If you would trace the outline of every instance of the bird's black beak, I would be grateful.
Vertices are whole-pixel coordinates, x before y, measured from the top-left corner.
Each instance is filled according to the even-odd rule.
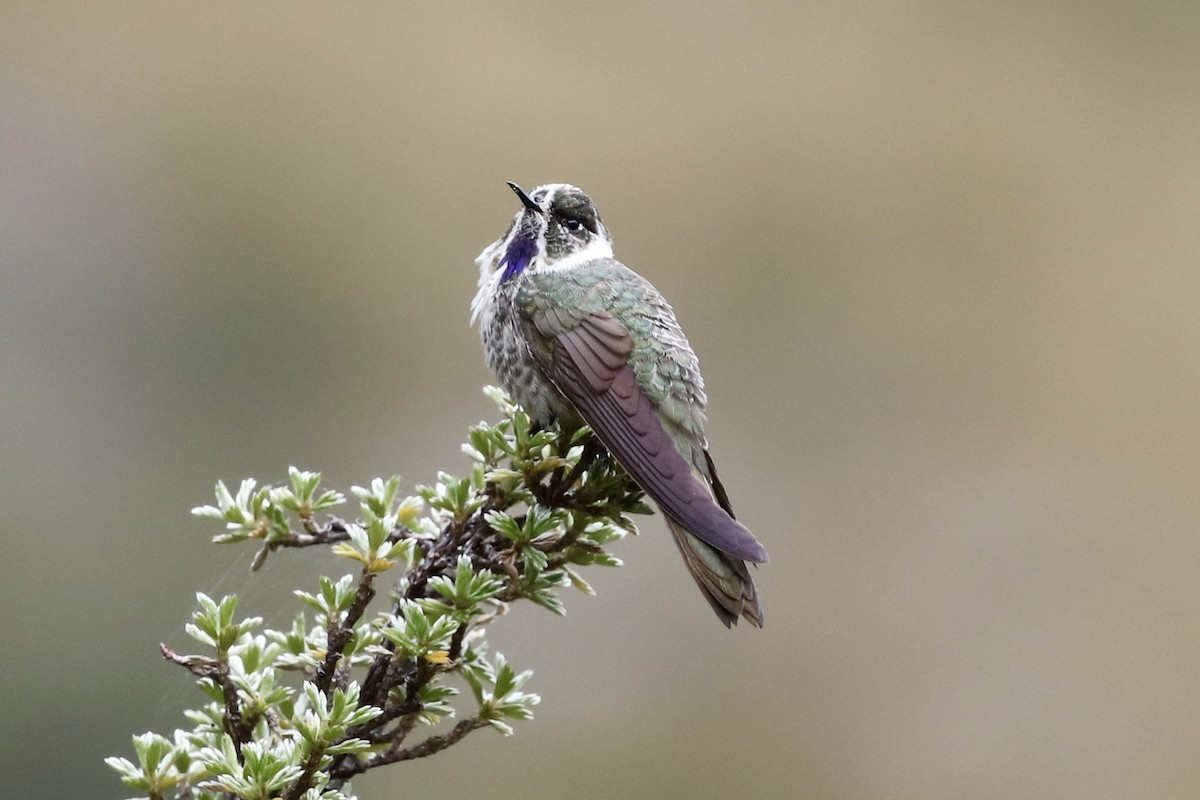
[[[514,193],[518,196],[525,208],[542,215],[542,210],[538,205],[522,188],[512,181],[508,181],[507,184]]]

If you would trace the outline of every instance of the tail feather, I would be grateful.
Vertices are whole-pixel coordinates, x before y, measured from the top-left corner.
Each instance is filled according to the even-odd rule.
[[[751,625],[761,628],[763,624],[763,616],[756,589],[745,562],[716,549],[691,534],[672,519],[665,517],[668,527],[689,571],[708,602],[726,628],[735,625],[740,617],[746,619]]]

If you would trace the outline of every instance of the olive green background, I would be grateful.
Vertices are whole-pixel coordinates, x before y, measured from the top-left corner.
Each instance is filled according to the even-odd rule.
[[[6,3],[0,14],[0,484],[3,488],[3,769],[6,797],[127,797],[101,757],[130,753],[130,733],[172,729],[198,697],[185,673],[158,658],[158,641],[182,647],[194,590],[240,593],[243,612],[287,618],[291,589],[338,565],[316,551],[284,555],[250,578],[247,550],[208,544],[213,526],[190,516],[217,478],[281,480],[289,463],[320,471],[339,488],[398,472],[408,486],[467,466],[458,448],[468,425],[494,413],[478,389],[490,379],[468,318],[478,251],[506,228],[517,203],[502,181],[578,183],[594,196],[623,258],[669,297],[701,358],[710,392],[711,444],[736,508],[773,555],[758,573],[768,626],[724,631],[692,585],[658,519],[617,549],[627,568],[588,575],[600,596],[569,595],[567,619],[524,606],[494,627],[494,641],[544,697],[536,718],[508,739],[482,731],[447,753],[355,782],[361,798],[467,797],[479,786],[496,798],[1182,798],[1200,795],[1200,440],[1196,404],[1200,381],[1200,3],[874,3],[516,4]]]

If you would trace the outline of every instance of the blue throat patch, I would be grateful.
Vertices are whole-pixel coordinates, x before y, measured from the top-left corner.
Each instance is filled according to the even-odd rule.
[[[518,235],[512,240],[499,264],[504,270],[501,279],[501,283],[506,282],[518,275],[527,267],[537,252],[537,245],[536,240],[533,236],[525,235]]]

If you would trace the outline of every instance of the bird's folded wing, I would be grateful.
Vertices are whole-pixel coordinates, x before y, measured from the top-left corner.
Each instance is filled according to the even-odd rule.
[[[756,539],[716,502],[711,491],[677,449],[655,409],[639,385],[628,360],[635,343],[621,323],[606,312],[595,312],[570,319],[534,320],[540,334],[553,336],[548,365],[544,364],[558,388],[573,403],[585,421],[644,491],[660,506],[664,514],[713,547],[738,558],[763,564],[768,556]]]

